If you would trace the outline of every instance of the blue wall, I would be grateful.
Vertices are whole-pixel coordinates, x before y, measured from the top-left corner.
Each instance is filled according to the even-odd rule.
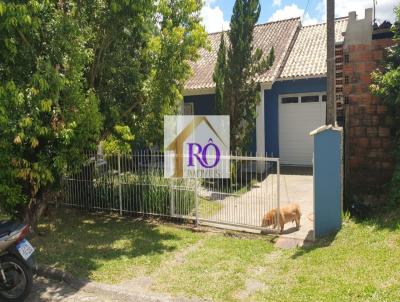
[[[265,90],[264,94],[265,114],[265,137],[266,151],[269,156],[279,157],[279,142],[278,103],[279,95],[284,94],[298,93],[317,92],[326,91],[326,78],[312,78],[308,79],[282,81],[275,82],[270,90]]]
[[[342,130],[336,130],[328,129],[314,135],[314,208],[315,238],[320,238],[334,232],[338,231],[341,226],[342,202],[342,157],[341,153],[342,147]]]
[[[194,105],[194,114],[199,115],[214,115],[215,113],[215,94],[206,94],[208,95],[204,95],[186,96],[184,98],[184,102],[187,103],[193,103]]]
[[[193,103],[194,109],[194,114],[197,115],[215,115],[216,110],[215,105],[215,94],[206,94],[208,95],[203,95],[185,96],[184,98],[184,102],[187,103]],[[255,154],[256,150],[256,129],[255,131],[256,126],[255,126],[253,135],[252,136],[252,140],[250,144],[249,149],[248,151],[254,154]]]
[[[280,94],[302,93],[311,92],[317,92],[326,91],[326,78],[311,78],[309,79],[279,81],[275,82],[270,90],[265,90],[264,94],[265,126],[265,137],[266,151],[269,156],[279,156],[279,147],[278,98]],[[194,105],[194,113],[197,115],[211,115],[215,114],[215,94],[204,95],[184,96],[184,103],[192,102]],[[252,142],[249,151],[252,152],[256,152],[256,132],[254,131]]]

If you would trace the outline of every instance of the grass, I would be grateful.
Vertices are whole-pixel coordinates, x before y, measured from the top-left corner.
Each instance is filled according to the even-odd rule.
[[[283,250],[271,249],[263,242],[256,240],[241,240],[234,242],[217,239],[204,245],[202,249],[192,254],[185,264],[174,268],[168,272],[169,280],[166,275],[159,279],[159,288],[178,294],[186,294],[208,298],[218,301],[237,301],[237,293],[245,287],[246,280],[258,285],[260,287],[242,300],[251,301],[398,301],[400,297],[400,223],[399,214],[389,219],[381,218],[360,223],[350,220],[345,222],[342,230],[335,236],[321,241],[312,247]]]
[[[168,225],[134,221],[130,218],[122,219],[112,216],[101,216],[74,212],[59,213],[51,222],[43,223],[40,228],[48,233],[45,237],[35,238],[34,243],[39,250],[38,254],[40,261],[66,270],[76,275],[107,283],[116,283],[139,276],[147,276],[152,279],[152,289],[174,295],[191,296],[210,299],[216,301],[400,301],[400,211],[390,214],[383,214],[374,219],[365,221],[346,220],[341,231],[335,235],[320,241],[311,247],[282,250],[275,248],[268,237],[248,235],[240,238],[219,234],[195,233]]]
[[[216,235],[211,237],[202,244],[200,248],[186,256],[186,261],[181,265],[172,267],[162,272],[157,278],[157,284],[153,287],[157,290],[171,292],[176,294],[203,297],[219,301],[229,301],[233,299],[236,291],[244,286],[244,282],[248,276],[248,268],[257,265],[259,260],[272,251],[273,247],[263,239],[243,239],[220,236]]]
[[[353,221],[347,221],[340,232],[335,236],[320,242],[315,246],[306,248],[284,251],[278,261],[271,261],[264,263],[271,268],[260,276],[260,281],[264,283],[268,289],[257,292],[251,299],[257,301],[285,301],[293,298],[297,301],[399,301],[400,297],[400,227],[393,224],[393,227],[384,227],[377,221],[372,221],[361,223],[357,223]]]
[[[263,181],[264,180],[244,177],[242,179],[238,179],[231,184],[225,180],[220,179],[206,180],[204,182],[204,187],[210,190],[214,190],[217,192],[226,193],[238,196],[240,196],[250,191],[254,186]]]
[[[250,179],[252,180],[245,185],[236,191],[234,193],[239,196],[244,194],[250,191],[259,181],[256,179]]]
[[[141,275],[149,274],[157,269],[162,263],[166,261],[176,252],[187,247],[200,239],[200,235],[189,231],[168,226],[121,218],[110,215],[81,214],[71,210],[64,210],[63,214],[59,212],[54,217],[39,225],[40,230],[45,236],[34,237],[33,244],[38,248],[38,262],[65,270],[79,277],[107,283],[115,283]]]
[[[211,217],[220,211],[223,207],[219,202],[208,200],[204,198],[199,198],[198,204],[199,209],[199,213],[200,217],[205,219]]]
[[[0,220],[6,220],[10,218],[9,216],[5,214],[0,212]]]

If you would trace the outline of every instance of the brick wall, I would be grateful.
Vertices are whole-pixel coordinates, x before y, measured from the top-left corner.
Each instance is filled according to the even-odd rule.
[[[345,165],[346,193],[347,197],[354,197],[368,204],[377,204],[385,201],[385,192],[382,186],[390,181],[394,167],[394,141],[392,136],[393,118],[391,113],[378,97],[372,96],[369,90],[371,72],[377,68],[383,57],[384,49],[393,42],[390,38],[372,40],[371,45],[349,45],[345,50],[343,70],[344,81],[343,90],[346,105],[345,132]]]

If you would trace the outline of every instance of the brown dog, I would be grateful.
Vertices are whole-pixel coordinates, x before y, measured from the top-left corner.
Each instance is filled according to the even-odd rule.
[[[300,207],[298,203],[292,203],[284,207],[280,208],[279,220],[280,228],[280,232],[282,233],[284,228],[284,224],[291,221],[291,222],[295,221],[296,223],[296,228],[300,228],[300,220],[301,214]],[[262,222],[262,227],[266,227],[272,225],[276,228],[278,223],[277,220],[277,209],[275,208],[273,209],[272,209],[264,215]]]

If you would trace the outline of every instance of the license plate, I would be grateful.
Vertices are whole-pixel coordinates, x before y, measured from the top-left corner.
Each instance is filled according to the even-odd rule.
[[[35,250],[31,244],[25,239],[24,239],[18,243],[16,247],[18,251],[25,260],[26,260],[32,255]]]

